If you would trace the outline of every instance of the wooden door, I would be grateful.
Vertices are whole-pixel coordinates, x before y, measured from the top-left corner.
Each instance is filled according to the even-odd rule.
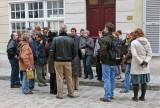
[[[87,4],[86,2],[87,6],[87,28],[90,32],[91,33],[90,36],[94,38],[98,36],[98,29],[104,29],[106,23],[109,22],[113,23],[115,27],[115,0],[87,0]]]
[[[90,36],[94,39],[94,43],[95,42],[98,36],[98,30],[100,29],[104,29],[105,25],[107,22],[111,22],[115,27],[115,0],[88,0],[86,1],[87,17],[87,30],[91,31],[90,32]],[[95,64],[96,61],[94,57],[92,60],[92,64]]]

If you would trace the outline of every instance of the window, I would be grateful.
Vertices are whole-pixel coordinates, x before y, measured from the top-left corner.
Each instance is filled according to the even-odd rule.
[[[11,19],[24,19],[25,17],[25,7],[24,3],[20,3],[18,4],[11,4]]]
[[[35,0],[35,1],[33,0],[30,2],[26,1],[19,2],[15,2],[13,1],[9,2],[9,9],[10,14],[9,18],[10,29],[10,33],[15,32],[16,32],[19,34],[21,34],[25,32],[25,28],[29,28],[28,27],[33,29],[37,26],[40,26],[43,31],[44,26],[45,27],[49,27],[50,30],[59,33],[59,26],[62,24],[64,24],[64,0],[40,0],[42,1]]]
[[[28,8],[29,12],[28,10],[29,14],[28,13],[29,17],[30,18],[43,18],[43,2],[35,2],[33,3],[28,3]]]
[[[12,30],[12,34],[14,32],[17,32],[19,34],[23,34],[25,31],[25,22],[18,22],[14,23],[11,23]]]
[[[50,30],[57,33],[58,35],[59,31],[59,27],[63,24],[64,24],[64,21],[48,21],[48,26],[49,30]]]
[[[48,1],[47,4],[47,17],[63,17],[64,15],[63,1],[64,0],[55,0],[51,1]]]

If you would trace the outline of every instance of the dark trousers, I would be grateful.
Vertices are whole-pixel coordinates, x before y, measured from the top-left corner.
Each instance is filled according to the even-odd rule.
[[[98,76],[97,80],[102,80],[102,64],[100,62],[100,56],[98,54],[96,57],[96,72]]]
[[[50,93],[53,94],[57,94],[57,88],[56,77],[56,73],[50,73]]]
[[[19,72],[19,65],[18,60],[13,58],[14,59],[9,59],[11,66],[11,79],[10,77],[11,83],[11,87],[14,85],[20,85]]]
[[[20,71],[20,81],[22,81],[23,75],[23,71]]]

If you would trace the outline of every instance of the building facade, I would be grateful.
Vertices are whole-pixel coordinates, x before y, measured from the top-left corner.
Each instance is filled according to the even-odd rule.
[[[70,29],[73,27],[77,28],[78,34],[81,28],[90,30],[92,38],[98,37],[97,36],[98,29],[103,29],[106,22],[112,22],[115,26],[115,30],[122,30],[124,36],[127,31],[133,31],[137,28],[142,28],[151,44],[154,57],[152,58],[151,65],[151,69],[153,74],[159,74],[158,71],[158,66],[160,57],[160,1],[158,0],[0,0],[0,38],[1,36],[0,43],[0,67],[9,67],[6,54],[6,47],[9,39],[12,32],[23,33],[27,27],[33,28],[38,25],[42,28],[47,26],[52,31],[58,32],[59,26],[62,24],[66,24],[68,28],[68,32],[70,32]]]

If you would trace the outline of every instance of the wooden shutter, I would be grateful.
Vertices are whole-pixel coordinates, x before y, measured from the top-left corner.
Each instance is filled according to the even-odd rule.
[[[160,56],[160,0],[143,0],[144,4],[143,2],[143,25],[144,31],[146,35],[146,36],[149,41],[150,42],[153,54],[153,56]]]

